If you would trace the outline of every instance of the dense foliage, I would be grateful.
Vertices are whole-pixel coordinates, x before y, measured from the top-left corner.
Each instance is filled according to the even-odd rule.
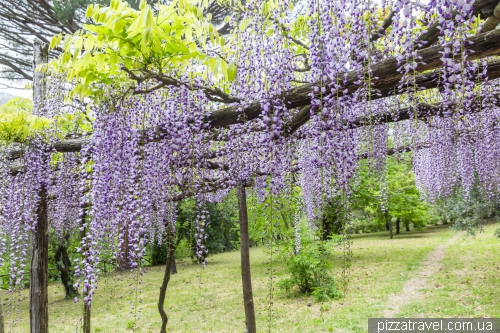
[[[482,224],[498,216],[498,203],[485,195],[477,179],[476,180],[471,190],[466,197],[461,188],[457,187],[448,198],[443,198],[437,202],[436,208],[437,214],[441,216],[444,223],[452,223],[454,228],[458,230],[464,230],[470,235],[474,235],[478,232],[482,232]]]
[[[398,221],[406,226],[411,224],[418,229],[429,222],[428,205],[421,200],[420,194],[415,185],[414,175],[411,169],[411,161],[405,160],[408,156],[403,155],[399,158],[388,158],[385,170],[381,173],[376,173],[371,170],[368,163],[361,163],[359,170],[359,180],[355,188],[355,193],[352,204],[357,221],[353,227],[357,230],[365,232],[369,231],[384,230],[388,225],[391,229],[393,225],[392,219]]]
[[[339,291],[332,272],[333,267],[332,262],[332,257],[337,240],[330,240],[326,242],[322,242],[310,235],[309,229],[301,227],[301,243],[299,251],[294,240],[290,240],[283,243],[279,253],[280,257],[285,263],[290,277],[279,280],[277,284],[279,288],[289,291],[294,287],[298,287],[301,293],[312,294],[317,301],[324,301],[341,297],[341,292]]]

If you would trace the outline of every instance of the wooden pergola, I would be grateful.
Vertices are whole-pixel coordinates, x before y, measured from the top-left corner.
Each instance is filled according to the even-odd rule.
[[[47,190],[43,185],[37,210],[37,224],[33,234],[30,282],[30,321],[32,333],[48,333],[48,297],[47,293],[48,247],[48,203]],[[464,44],[468,55],[466,60],[475,60],[500,55],[500,30],[494,30],[500,21],[495,13],[500,12],[499,0],[476,0],[473,14],[487,19],[482,32],[468,38]],[[437,24],[427,28],[427,32],[418,38],[416,48],[418,57],[425,60],[416,66],[413,84],[422,89],[429,89],[440,87],[439,70],[442,65],[441,57],[445,47],[439,45],[433,46],[438,40],[440,34]],[[248,221],[245,186],[247,182],[241,182],[237,188],[239,210],[243,295],[248,333],[256,333],[256,328],[250,270]],[[371,100],[385,98],[405,93],[397,88],[405,77],[399,70],[400,66],[396,58],[389,58],[371,66]],[[315,83],[308,83],[296,87],[285,92],[282,99],[289,109],[297,109],[290,122],[286,123],[282,130],[285,135],[294,135],[311,117],[311,98],[320,96],[314,91]],[[210,129],[223,129],[232,125],[250,121],[261,117],[262,109],[260,101],[254,101],[242,109],[239,105],[225,107],[205,116],[204,122]],[[421,116],[439,116],[441,108],[437,105],[420,104],[400,110],[396,116],[389,112],[378,117],[376,124],[390,123],[410,119],[417,119]],[[91,137],[63,140],[56,143],[51,147],[58,152],[78,152],[93,141]],[[42,72],[34,72],[34,104],[36,108],[43,104],[46,90],[44,78]],[[170,251],[158,305],[164,324],[161,331],[164,332],[167,318],[163,305],[170,272],[169,264],[173,257],[173,251]],[[344,85],[342,96],[354,94],[360,87],[359,78],[360,72],[348,72]],[[23,153],[22,149],[11,149],[8,158],[12,161],[10,170],[13,175],[25,171],[21,159]],[[35,67],[48,61],[48,46],[36,40],[34,46],[34,63]],[[488,81],[500,78],[500,60],[494,59],[487,62]],[[144,132],[155,133],[153,137],[145,134],[142,142],[161,141],[165,130],[161,125]],[[352,128],[374,124],[371,119],[360,118],[348,124]],[[392,21],[393,11],[384,22],[374,39],[380,38]],[[223,166],[214,158],[208,168],[219,169],[229,169],[228,165]],[[193,194],[187,193],[175,199],[179,200]],[[482,77],[476,73],[476,81],[481,81]],[[90,333],[90,322],[86,328]],[[482,73],[482,65],[477,72]],[[338,92],[329,92],[332,96]],[[388,154],[398,151],[393,149]],[[215,186],[214,191],[221,188]],[[407,147],[401,150],[409,151]]]

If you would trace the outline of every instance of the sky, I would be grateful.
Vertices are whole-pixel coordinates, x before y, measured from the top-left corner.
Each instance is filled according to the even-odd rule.
[[[14,86],[14,83],[10,82],[6,80],[0,79],[0,93],[7,93],[13,95],[22,97],[31,98],[32,96],[32,90],[30,89],[23,89],[24,85],[29,82],[27,80],[25,81],[20,85],[15,85],[18,87],[22,89],[20,89],[4,88],[4,85]]]

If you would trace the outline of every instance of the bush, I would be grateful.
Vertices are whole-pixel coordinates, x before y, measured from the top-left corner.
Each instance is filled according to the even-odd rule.
[[[191,250],[188,240],[184,238],[179,243],[175,251],[175,258],[181,260],[186,258],[190,256]]]
[[[155,242],[149,246],[149,248],[150,264],[154,266],[159,265],[164,265],[166,262],[167,251],[166,244],[164,243],[159,244]]]
[[[358,218],[359,219],[354,219],[352,223],[352,228],[354,229],[354,233],[369,233],[373,232],[384,231],[386,230],[384,225],[380,224],[379,222],[374,219]]]
[[[208,255],[234,250],[233,241],[238,240],[239,220],[236,200],[236,196],[232,193],[219,203],[209,202],[205,203],[204,209],[208,211],[207,224],[204,228],[204,234],[209,236],[205,239],[204,244],[208,251]],[[189,256],[194,260],[198,261],[199,259],[196,254],[196,239],[195,235],[197,232],[195,225],[195,221],[197,217],[197,205],[195,199],[189,199],[183,201],[179,206],[178,211],[176,231],[179,238],[183,239],[176,250],[176,254],[180,251],[179,247],[184,248],[184,245],[189,247]],[[185,239],[187,243],[182,243]],[[177,254],[176,258],[181,258]],[[185,258],[184,254],[180,255]]]
[[[301,232],[301,243],[299,252],[295,254],[295,240],[287,242],[280,250],[280,256],[285,262],[290,278],[280,280],[277,284],[278,288],[286,290],[288,292],[296,285],[302,293],[313,295],[316,301],[324,301],[341,297],[341,293],[337,288],[331,272],[332,267],[331,258],[334,240],[325,241],[315,240],[306,232]]]
[[[467,231],[468,235],[475,236],[477,232],[484,232],[480,221],[493,217],[498,210],[496,202],[485,195],[477,179],[470,191],[469,197],[465,197],[462,188],[458,186],[454,189],[453,193],[447,198],[438,202],[436,208],[444,220],[449,220],[453,223],[453,227],[457,230]]]
[[[0,288],[5,290],[9,290],[10,288],[9,284],[10,268],[11,270],[10,260],[6,260],[6,258],[4,258],[3,264],[0,268]],[[18,288],[22,289],[23,288],[29,288],[30,281],[30,277],[29,273],[30,269],[29,265],[30,267],[29,259],[25,267],[21,282]]]
[[[161,245],[155,242],[155,243],[149,245],[147,255],[149,258],[148,262],[153,266],[160,265],[165,265],[167,257],[167,247],[164,241]],[[183,238],[179,242],[175,250],[175,258],[181,260],[186,258],[191,255],[191,248],[189,243],[187,239]]]

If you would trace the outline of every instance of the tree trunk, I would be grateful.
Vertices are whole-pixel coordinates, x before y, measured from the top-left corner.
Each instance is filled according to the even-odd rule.
[[[63,240],[63,243],[58,244],[57,250],[55,254],[55,258],[56,266],[60,274],[61,280],[65,290],[66,297],[71,298],[78,295],[78,291],[74,288],[71,270],[71,262],[67,250],[67,245],[65,240]]]
[[[407,222],[405,222],[406,231],[409,232],[410,230],[410,224],[407,220]]]
[[[164,305],[167,287],[169,282],[173,263],[175,266],[175,237],[172,226],[167,226],[168,230],[167,235],[167,254],[166,265],[162,284],[160,290],[158,305],[158,310],[160,314],[162,321],[162,325],[159,333],[166,333],[166,327],[168,323],[168,317],[164,309]]]
[[[386,222],[387,224],[389,229],[390,239],[393,239],[393,231],[392,220],[391,216],[387,213],[385,213],[386,221],[388,222]]]
[[[237,187],[239,212],[240,232],[241,270],[242,268],[242,280],[244,304],[246,323],[246,332],[251,333],[256,333],[256,324],[254,306],[252,289],[250,265],[249,245],[248,222],[246,195],[244,184]]]
[[[396,234],[400,234],[400,218],[397,218],[396,223]]]
[[[121,226],[125,229],[124,232],[124,240],[120,250],[121,253],[117,260],[118,268],[118,269],[123,270],[130,269],[131,267],[129,261],[129,243],[128,226]]]
[[[42,185],[40,192],[40,199],[37,210],[37,222],[32,238],[32,253],[30,279],[30,329],[31,333],[48,333],[48,293],[47,289],[48,285],[48,225],[47,198],[47,192],[46,185]]]
[[[386,231],[389,231],[390,229],[389,221],[387,220],[387,216],[386,218],[386,222],[385,227],[386,225]]]
[[[289,226],[288,220],[285,213],[282,211],[280,211],[280,213],[284,222],[285,229],[289,230],[290,228],[290,224]]]

